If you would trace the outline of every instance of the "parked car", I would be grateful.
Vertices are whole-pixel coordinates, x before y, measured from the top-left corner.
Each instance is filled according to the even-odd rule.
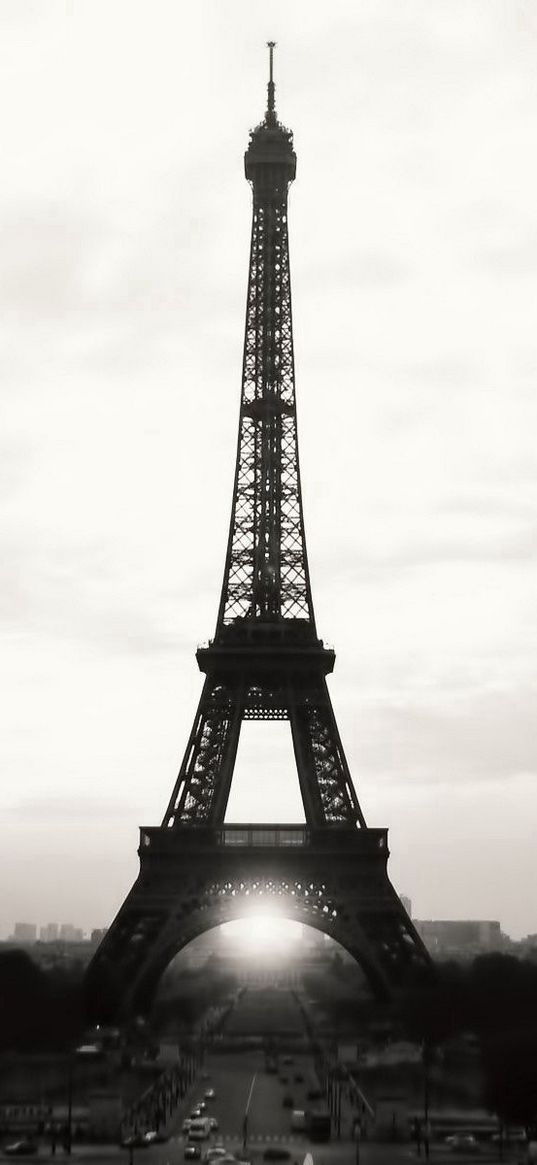
[[[192,1119],[194,1118],[188,1117],[183,1120],[182,1125],[182,1132],[187,1134],[189,1130],[192,1122]]]
[[[38,1153],[38,1146],[36,1142],[30,1138],[22,1138],[3,1147],[3,1153],[7,1155],[32,1155]]]
[[[477,1153],[481,1150],[476,1137],[472,1134],[459,1133],[450,1135],[445,1138],[445,1143],[452,1152]]]
[[[216,1117],[211,1116],[209,1117],[210,1131],[214,1132],[218,1131],[219,1127],[218,1121]]]
[[[303,1074],[299,1072],[296,1072],[294,1076],[294,1081],[298,1083],[302,1083],[304,1079]]]
[[[526,1144],[528,1138],[525,1129],[518,1127],[513,1127],[505,1130],[504,1129],[502,1137],[499,1133],[494,1133],[491,1139],[493,1143],[498,1144],[501,1140],[505,1143]]]
[[[184,1151],[183,1155],[185,1160],[200,1159],[201,1155],[201,1145],[195,1142],[193,1143],[187,1142],[184,1147]]]
[[[286,1161],[290,1159],[291,1155],[290,1150],[284,1147],[272,1145],[274,1146],[269,1146],[264,1150],[263,1157],[264,1161]]]
[[[222,1145],[215,1145],[208,1148],[203,1159],[208,1162],[218,1162],[229,1155],[227,1149]]]
[[[288,1108],[294,1108],[294,1099],[291,1094],[287,1093],[282,1097],[282,1103],[283,1107]]]

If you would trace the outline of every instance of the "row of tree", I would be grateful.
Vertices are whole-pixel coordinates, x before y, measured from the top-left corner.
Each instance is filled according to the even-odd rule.
[[[236,977],[223,968],[218,958],[212,958],[199,968],[182,968],[174,973],[172,964],[164,976],[158,991],[151,1013],[151,1025],[156,1032],[190,1032],[211,1008],[220,1006],[237,986]]]
[[[502,1123],[531,1125],[537,1121],[537,963],[503,954],[481,955],[470,964],[450,963],[438,964],[436,978],[427,985],[417,984],[402,1000],[399,1018],[405,1032],[423,1044],[426,1054],[430,1054],[443,1043],[463,1033],[472,1033],[478,1040],[483,1080],[483,1099],[489,1109],[497,1113]]]
[[[377,1032],[397,1038],[408,1038],[422,1045],[425,1059],[438,1060],[438,1051],[464,1035],[473,1037],[479,1055],[483,1102],[506,1124],[518,1123],[529,1125],[537,1121],[537,963],[494,952],[467,963],[448,962],[435,964],[435,976],[415,983],[388,1013],[370,1001],[366,1003],[362,991],[356,989],[356,978],[352,968],[336,960],[328,973],[311,972],[305,979],[305,988],[332,1023],[334,1031]]]
[[[87,1021],[87,1003],[84,992],[84,969],[82,965],[44,970],[37,965],[25,951],[10,950],[0,953],[0,1051],[62,1051],[73,1047],[82,1040]],[[182,969],[180,973],[168,973],[163,979],[151,1014],[150,1029],[157,1032],[173,1027],[188,1032],[211,1007],[217,1005],[236,987],[236,980],[214,960],[198,970]]]
[[[83,1032],[85,1019],[82,995],[83,966],[45,971],[35,964],[26,952],[15,950],[0,953],[0,1051],[58,1051],[68,1049],[77,1041]]]

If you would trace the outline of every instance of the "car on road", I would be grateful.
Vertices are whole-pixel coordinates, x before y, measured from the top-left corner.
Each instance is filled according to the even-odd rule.
[[[132,1133],[122,1138],[120,1144],[122,1148],[132,1149],[137,1148],[147,1148],[151,1142],[146,1139],[146,1134],[141,1132],[136,1133]]]
[[[183,1155],[185,1160],[200,1159],[201,1157],[201,1145],[198,1143],[190,1143],[190,1142],[184,1145],[184,1151]]]
[[[225,1157],[229,1156],[227,1149],[221,1145],[215,1145],[208,1148],[204,1156],[204,1160],[208,1162],[221,1160]]]
[[[202,1116],[192,1121],[188,1134],[188,1141],[196,1141],[207,1140],[209,1137],[211,1132],[210,1125],[210,1119]]]
[[[219,1127],[218,1121],[216,1117],[211,1116],[209,1117],[210,1131],[214,1132],[218,1131]]]
[[[200,1108],[196,1105],[190,1112],[190,1117],[192,1121],[198,1119],[202,1116],[202,1112]]]
[[[141,1135],[145,1145],[160,1144],[165,1143],[170,1139],[164,1131],[149,1130]]]
[[[446,1146],[453,1152],[474,1153],[479,1153],[480,1149],[479,1143],[474,1135],[470,1133],[460,1133],[448,1135],[445,1139]]]
[[[3,1147],[3,1153],[7,1155],[32,1155],[38,1152],[38,1144],[30,1138],[22,1138]]]
[[[205,1100],[211,1100],[216,1098],[216,1093],[214,1088],[210,1086],[205,1092],[204,1097],[205,1095]]]
[[[203,1098],[196,1103],[196,1108],[199,1109],[201,1115],[202,1115],[206,1112],[207,1106],[206,1102]]]

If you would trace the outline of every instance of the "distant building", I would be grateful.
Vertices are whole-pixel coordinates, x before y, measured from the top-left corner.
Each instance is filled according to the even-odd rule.
[[[400,900],[403,907],[410,918],[412,918],[412,904],[411,900],[408,896],[404,895],[400,895]]]
[[[34,923],[16,922],[15,924],[13,938],[16,942],[27,944],[35,943],[37,939],[37,927]]]
[[[531,933],[520,940],[515,944],[516,951],[521,957],[530,959],[533,961],[537,959],[537,934]]]
[[[414,920],[414,925],[432,956],[469,958],[481,953],[505,950],[509,943],[507,936],[503,934],[499,921],[493,920]]]
[[[98,946],[104,937],[107,931],[107,928],[95,928],[91,930],[90,941],[93,946]]]
[[[70,923],[62,923],[60,927],[59,936],[60,941],[68,943],[78,943],[84,941],[84,933],[82,929],[74,926]]]
[[[59,929],[58,923],[54,922],[50,922],[40,928],[39,937],[41,942],[48,943],[58,941]]]

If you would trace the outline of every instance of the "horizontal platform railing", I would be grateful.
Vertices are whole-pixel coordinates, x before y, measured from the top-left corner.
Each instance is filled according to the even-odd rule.
[[[301,846],[309,843],[309,831],[306,826],[280,825],[240,825],[225,825],[216,833],[216,841],[218,845],[233,846]]]
[[[140,849],[145,850],[149,849],[169,854],[183,850],[218,849],[232,850],[265,848],[290,849],[321,849],[330,850],[335,847],[339,851],[354,851],[365,855],[381,852],[387,853],[387,829],[357,829],[335,826],[318,830],[301,823],[225,823],[219,826],[195,825],[178,825],[173,828],[153,826],[140,828]]]

